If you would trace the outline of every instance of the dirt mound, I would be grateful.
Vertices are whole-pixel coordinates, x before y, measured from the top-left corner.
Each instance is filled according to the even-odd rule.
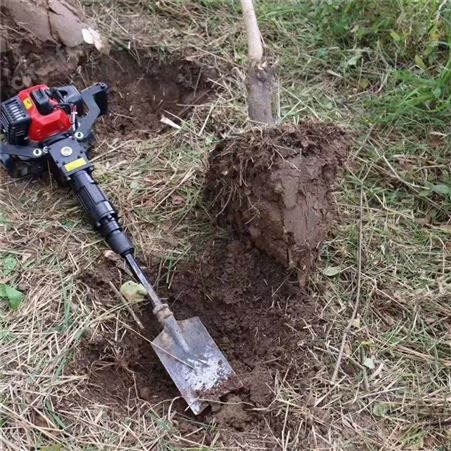
[[[83,50],[79,48],[70,48],[56,45],[52,42],[38,43],[23,38],[22,33],[20,37],[14,36],[7,40],[0,52],[1,100],[5,100],[14,95],[20,90],[35,84],[45,83],[51,86],[56,86],[66,84],[69,78],[75,73],[83,54]],[[8,19],[2,17],[2,25],[11,28],[16,25]]]
[[[210,167],[207,176],[207,195],[212,200],[221,220],[231,225],[235,232],[250,238],[256,246],[285,266],[306,272],[315,264],[319,246],[328,233],[334,214],[334,202],[331,194],[337,170],[347,152],[348,146],[345,132],[333,125],[317,123],[307,123],[299,126],[287,125],[255,131],[225,140],[219,144],[209,158]]]
[[[89,27],[81,21],[82,12],[69,2],[62,0],[3,0],[2,6],[5,13],[13,22],[27,32],[29,38],[44,42],[61,43],[69,47],[74,47],[84,42],[82,30]]]

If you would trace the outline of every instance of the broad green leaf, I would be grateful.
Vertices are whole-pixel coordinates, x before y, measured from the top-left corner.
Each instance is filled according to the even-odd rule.
[[[439,86],[437,87],[433,90],[433,94],[435,99],[440,99],[442,96],[442,88]]]
[[[358,62],[362,57],[362,51],[359,49],[357,49],[354,55],[346,61],[345,65],[347,66],[345,67],[351,67],[356,66]]]
[[[390,35],[395,42],[399,42],[401,40],[401,36],[396,32],[393,29],[391,32],[390,30]]]
[[[381,403],[375,403],[372,410],[373,414],[378,417],[382,417],[386,415],[389,411],[389,404],[380,402]]]
[[[140,284],[136,283],[132,281],[126,281],[120,288],[120,292],[128,302],[134,303],[142,301],[147,294],[145,288]]]
[[[5,285],[5,288],[6,296],[8,300],[11,309],[17,309],[20,305],[24,297],[23,293],[16,289],[8,285]]]
[[[427,67],[420,55],[415,55],[414,60],[417,66],[426,71]]]
[[[436,184],[438,185],[434,185],[431,187],[431,191],[436,192],[434,193],[449,195],[451,192],[451,186],[443,184]]]
[[[329,266],[325,268],[324,268],[322,272],[325,276],[330,277],[336,276],[342,272],[342,268],[339,266]]]
[[[4,258],[2,264],[3,268],[3,272],[6,276],[13,272],[17,265],[17,260],[14,256],[10,255],[8,255],[8,256]]]
[[[8,302],[11,309],[17,309],[20,305],[23,300],[24,296],[23,293],[16,289],[6,284],[0,284],[0,297],[6,299]]]

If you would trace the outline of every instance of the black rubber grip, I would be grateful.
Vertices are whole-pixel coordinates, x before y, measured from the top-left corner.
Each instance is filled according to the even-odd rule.
[[[133,246],[131,242],[120,226],[117,213],[107,198],[103,191],[97,184],[86,170],[81,170],[70,175],[70,185],[86,213],[94,228],[98,231],[108,244],[113,251],[122,256],[133,252]]]

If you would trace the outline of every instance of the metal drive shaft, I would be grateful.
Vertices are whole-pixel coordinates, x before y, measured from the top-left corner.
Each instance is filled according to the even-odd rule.
[[[141,268],[134,257],[133,253],[129,253],[124,256],[124,258],[133,274],[138,282],[144,287],[148,294],[150,298],[153,305],[154,309],[163,305],[163,303],[143,272]]]

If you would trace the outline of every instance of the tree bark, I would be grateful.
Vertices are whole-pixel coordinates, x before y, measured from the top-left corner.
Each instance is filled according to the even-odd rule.
[[[258,64],[262,62],[263,54],[263,48],[261,40],[260,32],[253,4],[253,0],[241,0],[241,4],[243,16],[244,21],[246,30],[248,46],[248,55],[251,63]]]
[[[240,0],[246,30],[248,49],[249,64],[247,70],[246,82],[248,110],[249,119],[253,122],[264,124],[271,124],[275,122],[273,111],[274,107],[274,93],[277,80],[275,70],[273,66],[265,57],[259,28],[253,4],[253,0]]]
[[[248,112],[250,120],[254,122],[266,124],[271,124],[275,122],[274,115],[274,89],[276,85],[276,76],[274,67],[269,64],[249,65],[247,71],[247,78],[246,82],[247,92]]]

